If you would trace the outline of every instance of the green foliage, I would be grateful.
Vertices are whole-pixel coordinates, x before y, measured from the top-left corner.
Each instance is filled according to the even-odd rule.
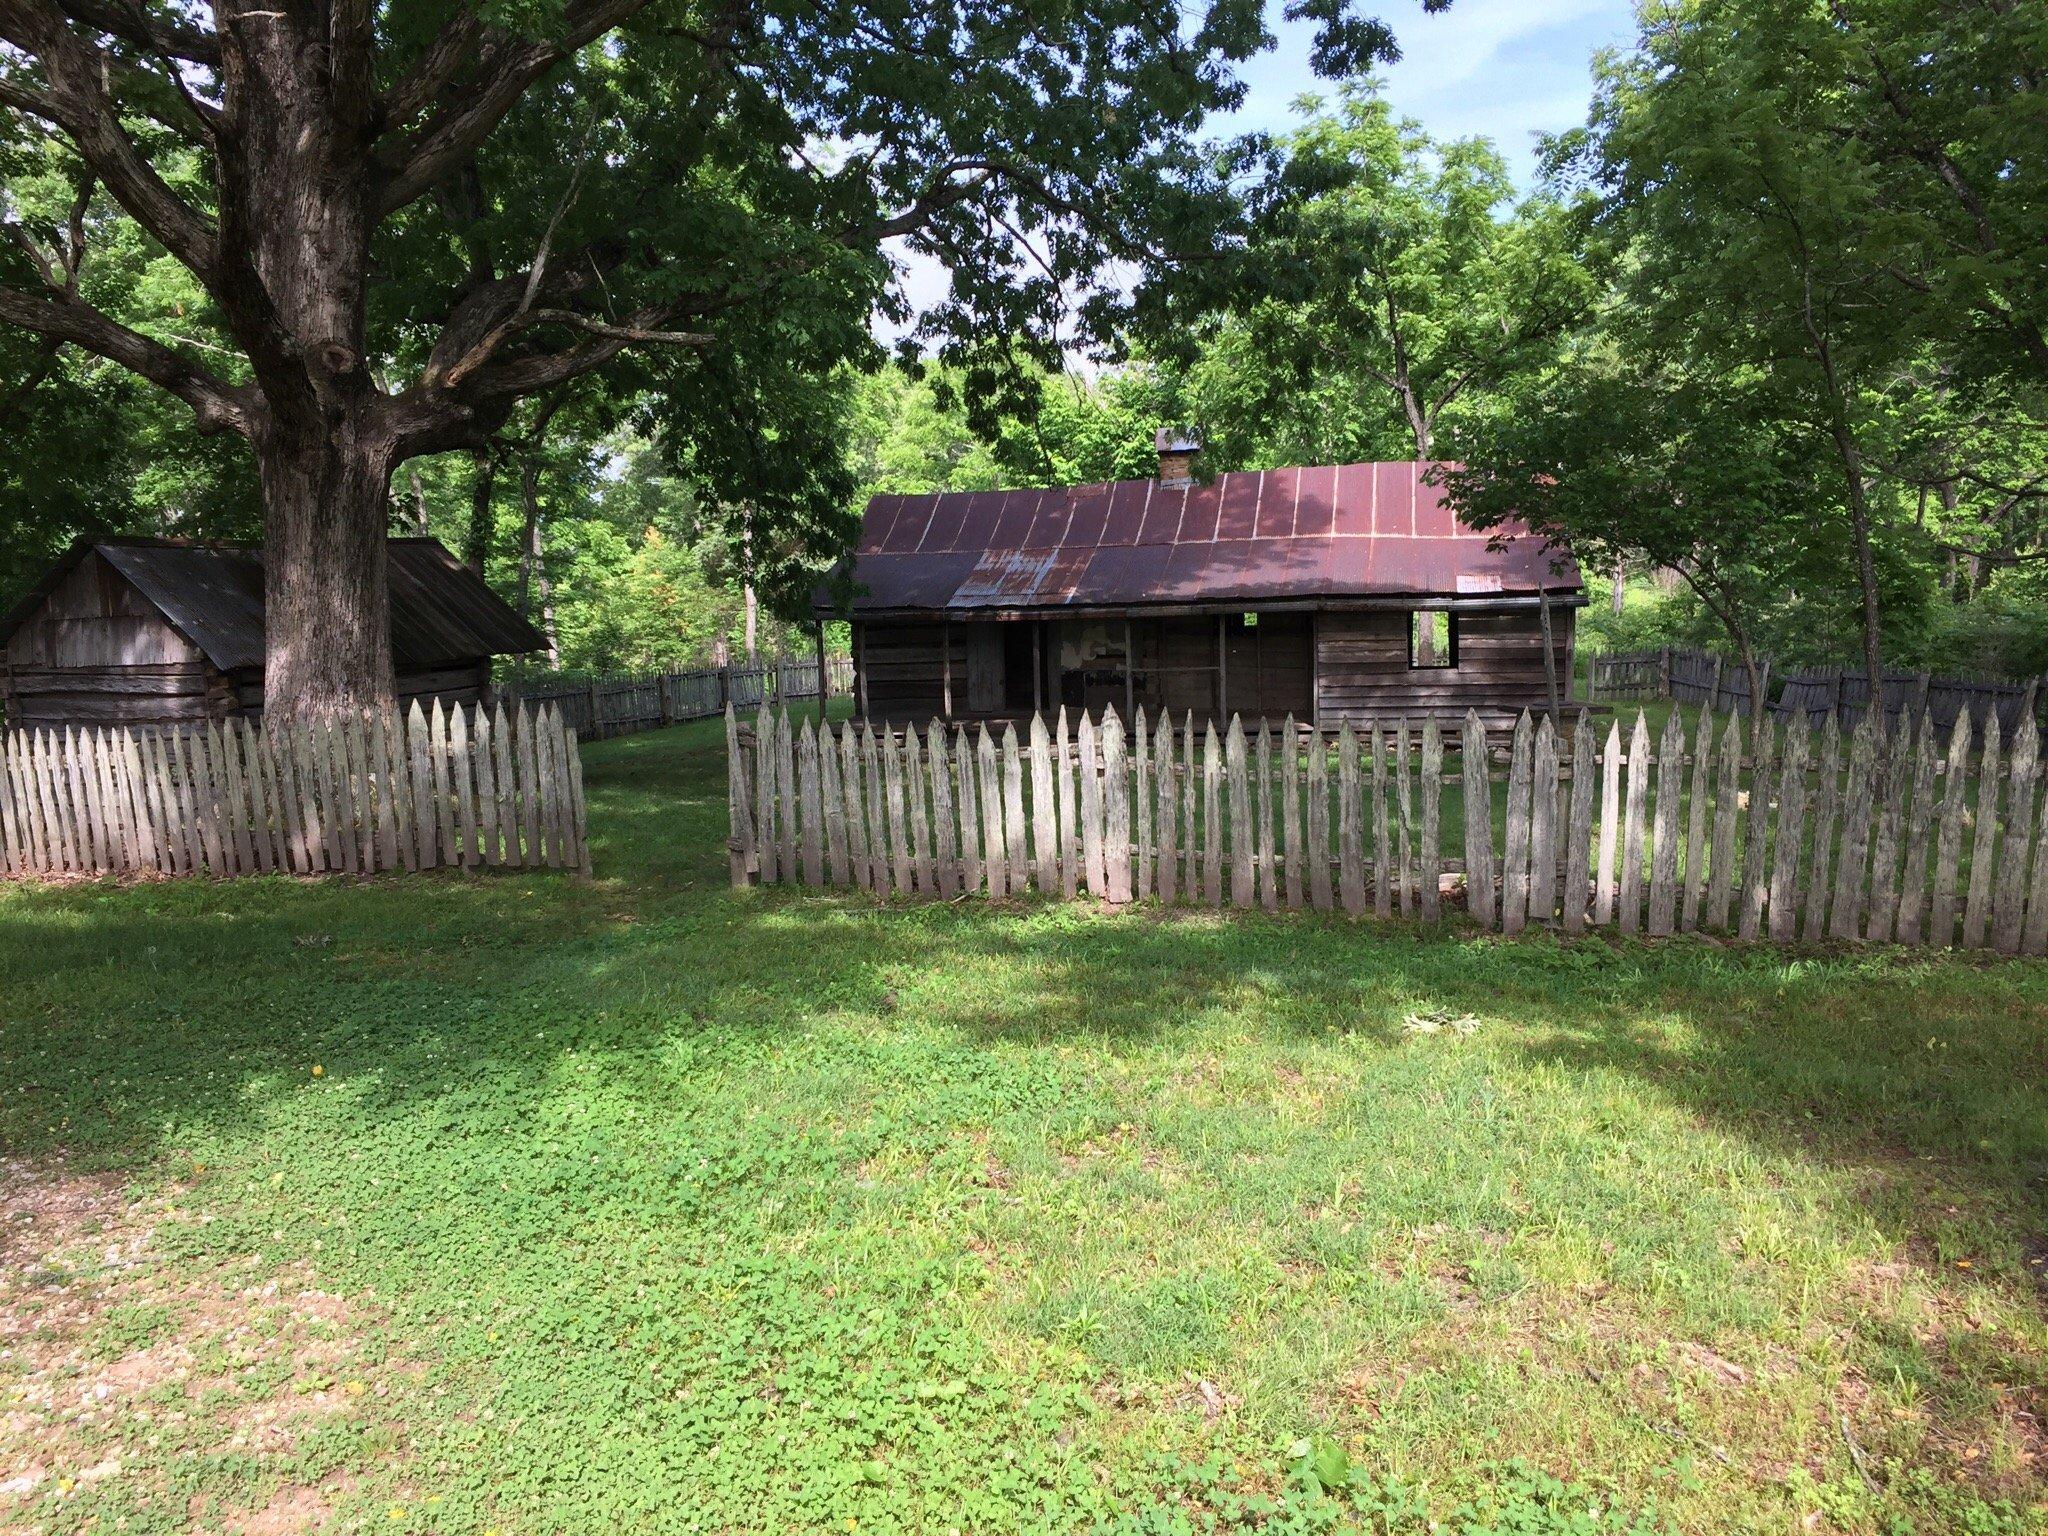
[[[1541,368],[1596,293],[1596,271],[1582,251],[1572,210],[1544,193],[1517,202],[1504,160],[1487,140],[1437,141],[1393,113],[1370,76],[1347,82],[1334,105],[1312,96],[1299,102],[1302,124],[1256,165],[1263,173],[1250,190],[1247,239],[1189,282],[1146,333],[1164,352],[1191,367],[1190,392],[1223,462],[1330,462],[1364,458],[1431,458],[1456,440],[1458,422],[1488,415],[1515,384]]]
[[[2040,1531],[2025,1406],[2048,1382],[2037,1274],[2048,968],[1888,951],[1790,954],[1754,946],[1486,937],[1313,916],[1120,913],[1058,903],[897,905],[800,888],[726,889],[722,731],[710,722],[587,749],[595,882],[524,872],[324,882],[101,884],[0,889],[0,1133],[12,1177],[114,1175],[138,1203],[118,1265],[97,1234],[10,1300],[43,1308],[0,1366],[9,1435],[54,1435],[64,1451],[13,1517],[53,1531],[237,1529],[318,1489],[337,1525],[459,1536],[583,1529],[1211,1533],[1782,1533],[1814,1515],[1844,1533]],[[98,1295],[94,1341],[46,1399],[24,1356]],[[136,1396],[131,1383],[182,1344],[192,1374]],[[1423,1009],[1477,1018],[1474,1032],[1409,1033],[1401,1019]],[[321,1332],[264,1310],[314,1304]],[[1848,1423],[1880,1492],[1860,1479],[1840,1424]]]

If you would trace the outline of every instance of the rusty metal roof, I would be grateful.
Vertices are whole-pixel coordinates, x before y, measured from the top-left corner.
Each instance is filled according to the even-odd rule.
[[[83,539],[74,544],[29,595],[0,621],[0,645],[26,620],[77,562],[96,552],[139,591],[221,671],[262,666],[264,658],[263,568],[261,550],[167,539]],[[442,545],[432,538],[394,538],[387,542],[394,666],[407,671],[543,649],[545,638]]]
[[[1460,524],[1428,478],[1431,464],[1415,461],[1232,472],[1186,488],[1134,480],[1051,489],[876,496],[869,502],[854,560],[854,612],[1216,605],[1342,598],[1578,596],[1584,585],[1569,555],[1512,524],[1484,533]]]

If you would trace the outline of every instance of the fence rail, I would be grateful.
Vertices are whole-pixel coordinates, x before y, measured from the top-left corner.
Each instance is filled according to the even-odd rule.
[[[1737,661],[1697,648],[1668,647],[1656,650],[1601,653],[1590,658],[1590,682],[1595,699],[1663,698],[1746,714],[1750,713],[1748,671]],[[2037,703],[2037,680],[2000,679],[1982,676],[1947,676],[1895,667],[1883,670],[1882,711],[1886,716],[1916,718],[1924,713],[1945,729],[1967,712],[1980,733],[1994,714],[2009,739]],[[1768,711],[1782,721],[1803,714],[1814,729],[1831,714],[1852,725],[1869,709],[1870,687],[1861,669],[1838,666],[1782,670],[1766,658],[1759,665]]]
[[[547,866],[588,871],[582,772],[576,734],[551,706],[444,711],[437,701],[431,712],[369,713],[315,726],[269,727],[244,720],[173,729],[99,728],[36,729],[0,734],[0,871],[11,876],[371,872],[451,866]]]
[[[1333,754],[1317,734],[1262,726],[1250,737],[1235,718],[1224,733],[1137,718],[1129,735],[1112,708],[1098,720],[1034,717],[1021,743],[1014,726],[876,732],[871,723],[821,726],[764,710],[750,729],[727,710],[731,881],[862,887],[881,895],[1002,898],[1010,893],[1188,904],[1333,909],[1436,920],[1458,869],[1471,917],[1508,934],[1535,922],[1657,935],[1707,929],[1778,941],[1865,940],[2048,953],[2048,834],[2036,845],[2040,733],[2028,717],[2007,752],[1995,714],[1979,738],[1967,712],[1945,731],[1927,715],[1899,727],[1873,711],[1852,727],[1703,714],[1690,735],[1674,713],[1654,748],[1640,711],[1631,730],[1583,716],[1569,732],[1524,713],[1498,764],[1475,714],[1452,734],[1431,720],[1339,729]]]
[[[509,679],[498,688],[500,698],[553,704],[564,722],[586,740],[603,739],[718,715],[729,705],[737,709],[755,709],[819,696],[819,662],[786,659],[778,663],[592,678],[541,675],[529,680]],[[851,695],[853,682],[852,658],[828,658],[828,697]]]

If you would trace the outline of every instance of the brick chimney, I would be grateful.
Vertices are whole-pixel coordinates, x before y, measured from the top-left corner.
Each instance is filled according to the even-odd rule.
[[[1155,445],[1158,456],[1157,483],[1169,488],[1183,488],[1193,484],[1193,462],[1203,447],[1199,435],[1189,431],[1162,427],[1156,434]]]

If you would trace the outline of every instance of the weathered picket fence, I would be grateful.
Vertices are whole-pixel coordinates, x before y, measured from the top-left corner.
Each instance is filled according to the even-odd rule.
[[[1708,650],[1673,646],[1658,649],[1594,654],[1588,661],[1591,696],[1598,700],[1658,698],[1749,714],[1750,681],[1746,669],[1737,661]],[[2009,740],[2037,702],[2037,680],[1996,678],[1984,674],[1941,675],[1890,666],[1882,674],[1881,705],[1885,714],[1913,719],[1927,713],[1939,727],[1948,728],[1963,713],[1971,714],[1980,733],[1994,714]],[[1763,657],[1758,667],[1769,712],[1784,721],[1802,713],[1815,730],[1828,715],[1838,715],[1845,726],[1854,724],[1869,707],[1871,689],[1861,667],[1828,666],[1786,669]]]
[[[181,728],[75,728],[22,730],[0,735],[0,871],[13,876],[165,874],[358,873],[443,866],[544,866],[588,871],[583,788],[576,734],[552,708],[442,709],[437,701],[431,711],[372,712],[313,727],[272,727],[242,719]]]
[[[1871,713],[1846,733],[1832,715],[1820,729],[1702,713],[1691,731],[1674,711],[1654,749],[1641,712],[1630,727],[1584,715],[1568,731],[1524,713],[1498,765],[1476,715],[1448,734],[1433,720],[1339,729],[1334,739],[1293,727],[1196,731],[1138,717],[1128,735],[1112,708],[1100,720],[1033,717],[1021,743],[1014,725],[899,730],[852,722],[836,727],[764,711],[749,728],[727,711],[731,881],[792,882],[941,898],[1020,893],[1219,905],[1331,909],[1437,919],[1447,886],[1482,925],[1512,934],[1533,923],[1662,935],[1705,928],[1776,941],[1862,940],[2048,952],[2048,835],[2035,839],[2040,774],[2038,729],[2026,719],[2007,753],[1995,715],[1978,740],[1967,712],[1945,733],[1928,718],[1902,729]]]
[[[599,740],[716,716],[726,708],[748,709],[819,697],[820,663],[786,658],[768,663],[659,673],[594,676],[551,674],[507,678],[498,688],[501,698],[537,704],[551,703],[582,740]],[[853,659],[838,657],[825,662],[826,697],[850,695],[853,683]]]

